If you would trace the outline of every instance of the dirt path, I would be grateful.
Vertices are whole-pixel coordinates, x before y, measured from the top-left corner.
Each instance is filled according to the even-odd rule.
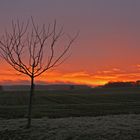
[[[26,123],[26,119],[12,120],[0,120],[0,140],[140,140],[140,115],[136,115],[130,114],[132,115],[115,115],[111,116],[93,117],[83,117],[71,118],[49,119],[45,118],[39,119],[34,119],[32,128],[29,130],[24,129],[23,127]]]

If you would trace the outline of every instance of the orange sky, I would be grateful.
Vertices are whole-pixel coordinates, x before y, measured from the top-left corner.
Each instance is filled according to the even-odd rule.
[[[36,79],[36,83],[42,84],[49,83],[54,83],[52,84],[61,83],[80,84],[85,84],[93,86],[100,85],[104,84],[110,81],[132,81],[139,80],[140,78],[140,66],[139,64],[133,67],[137,70],[133,71],[127,71],[116,68],[107,69],[98,71],[91,73],[83,70],[83,71],[65,72],[64,72],[57,70],[49,71]],[[29,77],[23,75],[16,72],[11,68],[6,65],[8,67],[3,67],[3,71],[1,68],[0,75],[1,75],[0,80],[0,84],[29,84]]]
[[[78,30],[80,31],[80,35],[76,41],[73,45],[70,53],[72,53],[71,57],[62,65],[56,69],[47,73],[36,79],[40,83],[73,83],[78,84],[99,85],[104,84],[110,81],[134,81],[140,79],[140,14],[140,1],[136,0],[78,0],[68,0],[70,1],[61,0],[57,1],[53,0],[43,1],[45,0],[36,0],[12,1],[8,0],[6,1],[2,1],[0,5],[1,10],[0,15],[1,22],[0,23],[0,39],[5,29],[10,27],[11,20],[18,18],[25,22],[31,16],[35,17],[35,19],[39,24],[46,23],[44,24],[51,23],[55,19],[57,20],[59,25],[64,25],[64,31],[73,35]],[[29,79],[23,75],[19,75],[0,58],[0,84],[27,84]]]

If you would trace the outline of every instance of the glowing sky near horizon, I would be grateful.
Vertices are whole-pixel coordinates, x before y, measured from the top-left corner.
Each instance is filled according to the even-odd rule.
[[[87,84],[94,85],[103,84],[109,81],[133,81],[140,79],[140,13],[140,0],[21,0],[1,0],[0,3],[0,36],[1,36],[5,28],[10,26],[12,19],[20,18],[22,21],[26,20],[32,16],[35,18],[38,23],[46,23],[52,22],[55,18],[60,25],[64,25],[64,30],[68,33],[73,34],[80,29],[80,34],[78,38],[74,44],[72,48],[72,56],[62,65],[55,70],[51,71],[47,74],[43,75],[36,80],[42,83],[48,82],[51,83],[66,83]],[[0,84],[10,83],[27,83],[28,78],[18,74],[1,59],[0,60]]]

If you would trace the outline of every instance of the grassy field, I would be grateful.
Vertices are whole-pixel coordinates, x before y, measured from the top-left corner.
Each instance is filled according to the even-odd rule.
[[[26,123],[26,119],[16,119],[4,120],[0,120],[0,140],[140,140],[140,114],[130,114],[128,115],[111,115],[107,116],[89,117],[77,117],[61,118],[51,119],[45,118],[37,119],[33,119],[32,124],[32,128],[28,129],[26,129],[23,127]]]
[[[98,116],[114,114],[139,114],[140,112],[140,88],[115,88],[117,89],[111,88],[97,88],[95,89],[81,90],[59,91],[36,91],[33,101],[33,118],[40,118],[45,117],[52,118],[69,117],[90,116]],[[13,91],[6,91],[1,91],[0,94],[0,118],[10,119],[15,118],[22,118],[26,117],[27,112],[28,96],[29,95],[28,91],[23,91],[19,92]]]

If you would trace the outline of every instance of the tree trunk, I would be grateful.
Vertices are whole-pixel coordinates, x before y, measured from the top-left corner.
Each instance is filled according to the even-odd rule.
[[[31,77],[31,83],[30,90],[29,99],[28,110],[28,114],[27,118],[28,116],[27,120],[28,118],[27,123],[27,128],[30,128],[31,126],[32,110],[32,102],[33,98],[32,100],[34,92],[34,77]]]

